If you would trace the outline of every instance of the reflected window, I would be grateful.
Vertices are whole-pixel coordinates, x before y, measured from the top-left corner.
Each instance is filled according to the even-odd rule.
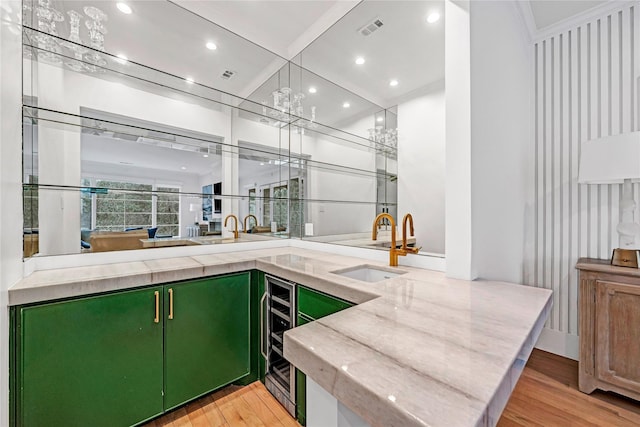
[[[135,228],[152,228],[152,186],[147,184],[98,180],[95,185],[100,188],[106,188],[115,191],[109,191],[105,194],[97,194],[96,209],[96,229],[107,231],[120,231]]]
[[[262,212],[263,213],[262,217],[262,221],[263,225],[269,225],[271,221],[271,214],[270,201],[271,203],[270,194],[270,188],[265,188],[261,191],[263,196],[262,203],[263,207]]]
[[[248,193],[249,197],[249,214],[256,215],[256,190],[255,188],[253,189],[249,189]]]
[[[288,199],[287,201],[288,194],[288,190],[287,185],[280,186],[274,187],[273,219],[271,220],[277,223],[278,228],[282,227],[286,227],[288,223]]]
[[[157,195],[156,202],[157,206],[156,211],[156,226],[158,227],[157,234],[160,235],[167,235],[176,236],[180,234],[179,229],[179,206],[180,208],[179,188],[173,187],[157,187]]]
[[[180,236],[180,187],[164,185],[156,186],[149,184],[85,178],[81,182],[83,189],[81,195],[81,220],[82,228],[88,230],[111,231],[118,231],[158,227],[157,235],[170,236]]]

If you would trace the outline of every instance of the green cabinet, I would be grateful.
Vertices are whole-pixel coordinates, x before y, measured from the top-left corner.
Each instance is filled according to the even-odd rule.
[[[352,306],[352,304],[337,298],[306,288],[302,286],[298,286],[298,293],[297,297],[298,305],[298,314],[308,318],[310,320],[316,320],[344,309]]]
[[[128,426],[142,422],[211,391],[240,379],[248,382],[258,377],[257,348],[258,302],[254,301],[257,290],[251,290],[250,272],[223,276],[58,302],[13,308],[11,315],[14,331],[12,335],[11,375],[12,425],[32,427],[45,426]]]
[[[169,410],[190,400],[248,375],[250,370],[250,335],[249,320],[250,316],[249,281],[249,274],[243,273],[218,278],[197,280],[165,287],[164,297],[165,317],[165,410]]]
[[[350,307],[354,305],[353,304],[329,295],[298,285],[297,288],[297,305],[298,313],[296,326],[300,326]],[[306,375],[296,368],[296,418],[301,425],[306,425]]]
[[[161,320],[155,317],[161,315],[161,287],[157,287],[29,307],[20,308],[15,319],[18,323],[16,363],[19,367],[17,382],[19,396],[16,416],[18,424],[30,427],[45,426],[120,426],[131,425],[163,413],[163,333]]]

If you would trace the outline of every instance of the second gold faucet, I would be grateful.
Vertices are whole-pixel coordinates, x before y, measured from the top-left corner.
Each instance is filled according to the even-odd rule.
[[[412,237],[414,233],[413,218],[411,214],[406,214],[403,219],[402,245],[400,249],[397,248],[396,237],[396,224],[393,216],[387,213],[379,213],[376,217],[373,223],[372,230],[372,240],[377,240],[377,227],[381,219],[388,219],[391,227],[391,241],[389,266],[398,266],[398,256],[406,256],[408,253],[417,254],[420,248],[412,248],[407,246],[407,222],[410,226],[410,234]]]
[[[227,223],[229,218],[233,218],[235,220],[234,237],[236,239],[238,239],[238,218],[234,214],[230,214],[226,216],[224,222],[224,227],[227,227]]]

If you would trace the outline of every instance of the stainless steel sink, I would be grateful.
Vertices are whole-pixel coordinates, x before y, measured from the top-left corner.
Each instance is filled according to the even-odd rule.
[[[393,278],[408,272],[392,269],[386,269],[381,267],[369,265],[359,265],[361,266],[352,267],[345,269],[333,271],[331,273],[358,280],[360,281],[372,283]]]

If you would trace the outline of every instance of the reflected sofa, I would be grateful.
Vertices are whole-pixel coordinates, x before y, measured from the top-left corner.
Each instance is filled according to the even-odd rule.
[[[91,247],[91,252],[96,252],[115,251],[126,250],[143,249],[140,239],[148,239],[148,231],[143,229],[144,230],[136,230],[116,232],[114,231],[91,231],[89,237],[89,243]]]

